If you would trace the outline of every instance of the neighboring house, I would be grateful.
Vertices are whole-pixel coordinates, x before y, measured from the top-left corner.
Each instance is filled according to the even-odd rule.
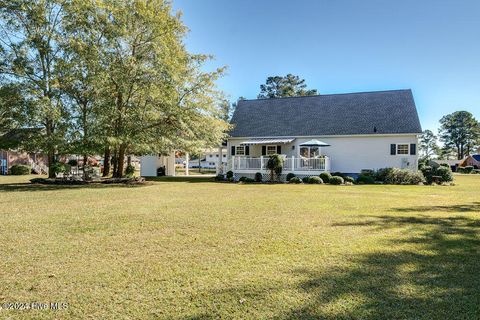
[[[456,173],[458,166],[459,168],[460,164],[463,160],[445,160],[433,159],[429,161],[428,164],[433,167],[438,167],[441,165],[446,165],[450,166],[451,170]]]
[[[200,159],[200,165],[199,163],[199,159],[189,159],[189,168],[197,168],[201,165],[201,168],[212,169],[216,169],[221,157],[222,166],[227,166],[227,150],[223,148],[220,156],[218,148],[208,148],[201,151],[202,156]]]
[[[476,154],[474,155],[470,155],[465,158],[466,159],[461,160],[461,162],[459,165],[459,166],[464,167],[468,166],[472,166],[476,169],[480,169],[480,154]]]
[[[175,167],[180,165],[184,167],[187,166],[188,153],[181,157],[179,152],[173,152],[168,155],[154,155],[142,156],[140,160],[141,164],[141,176],[156,176],[160,175],[175,176]],[[199,159],[188,159],[188,168],[197,168],[199,167],[207,169],[217,169],[221,171],[218,167],[219,159],[222,159],[221,165],[222,171],[227,162],[227,155],[226,157],[227,150],[223,148],[220,156],[219,148],[206,148],[201,151],[202,156],[199,164]]]
[[[406,168],[417,171],[418,163],[417,147],[418,137],[422,131],[411,90],[388,91],[325,95],[268,99],[246,100],[239,101],[231,121],[234,126],[227,141],[228,159],[228,170],[232,170],[236,179],[242,176],[253,177],[256,172],[260,172],[267,178],[266,163],[270,154],[280,154],[285,158],[282,176],[292,171],[299,177],[317,175],[324,171],[357,174],[366,169],[373,170],[388,167]]]
[[[48,163],[47,156],[41,152],[31,153],[25,152],[20,149],[20,141],[29,140],[36,129],[26,128],[21,129],[15,129],[8,132],[0,137],[0,174],[4,175],[7,174],[12,165],[27,165],[31,167],[35,173],[48,173]]]

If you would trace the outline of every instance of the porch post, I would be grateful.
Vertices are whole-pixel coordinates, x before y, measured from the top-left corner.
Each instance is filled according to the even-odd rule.
[[[263,156],[261,156],[260,159],[261,163],[260,161],[260,169],[262,172],[263,168]]]
[[[222,159],[222,146],[220,143],[218,150],[218,156],[217,160],[216,173],[217,175],[222,173],[223,172],[222,167],[223,164]]]
[[[231,157],[231,161],[232,167],[231,169],[234,173],[235,171],[235,156],[232,155]]]
[[[291,164],[292,168],[292,172],[295,171],[295,156],[292,156],[292,166]]]

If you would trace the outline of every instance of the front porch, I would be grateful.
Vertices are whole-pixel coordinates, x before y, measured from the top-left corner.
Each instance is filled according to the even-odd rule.
[[[317,175],[321,173],[321,172],[330,171],[330,158],[326,156],[321,156],[313,158],[296,157],[294,156],[288,157],[284,155],[284,160],[282,173],[284,174],[293,173],[300,176],[304,175],[306,176]],[[264,173],[270,173],[267,168],[268,156],[254,157],[236,156],[232,156],[228,164],[227,169],[232,171],[236,174],[253,174],[257,172]]]

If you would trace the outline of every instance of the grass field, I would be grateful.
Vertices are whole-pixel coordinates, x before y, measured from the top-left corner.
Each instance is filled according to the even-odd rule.
[[[38,186],[26,184],[28,177],[0,177],[0,303],[16,302],[69,303],[65,310],[0,310],[0,318],[30,319],[207,319],[211,318],[334,319],[476,319],[480,318],[480,176],[457,176],[456,185],[451,187],[413,186],[240,185],[207,182],[206,178],[154,181],[142,187],[115,186],[77,187]]]

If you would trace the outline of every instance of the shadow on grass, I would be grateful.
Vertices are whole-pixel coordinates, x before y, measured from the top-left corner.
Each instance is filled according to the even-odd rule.
[[[381,229],[398,228],[404,230],[404,235],[393,237],[387,241],[387,247],[393,249],[364,254],[354,255],[348,265],[330,270],[326,273],[308,269],[295,270],[295,274],[308,278],[300,284],[300,288],[312,297],[313,301],[279,318],[296,319],[337,319],[341,318],[384,319],[445,319],[449,318],[478,319],[480,315],[478,304],[480,300],[480,252],[479,221],[463,217],[445,218],[435,218],[422,216],[402,217],[384,216],[380,217],[370,217],[371,221],[365,222],[339,224],[335,226],[355,226]],[[452,208],[449,212],[457,210]]]
[[[145,177],[146,181],[150,181],[169,182],[174,182],[193,183],[197,183],[214,182],[214,177],[210,176],[163,176],[161,177]]]
[[[74,189],[93,189],[116,188],[137,188],[146,186],[147,184],[142,185],[140,184],[135,184],[131,185],[125,184],[100,184],[100,183],[80,185],[61,185],[39,184],[27,182],[25,183],[14,183],[0,184],[0,192],[24,192],[47,191],[69,190]]]
[[[378,247],[370,247],[367,253],[347,254],[347,260],[325,270],[320,264],[318,268],[299,268],[291,271],[294,277],[300,279],[296,284],[284,286],[277,284],[260,288],[255,286],[233,287],[214,294],[229,296],[232,300],[246,297],[248,301],[254,301],[259,305],[276,291],[294,290],[306,295],[303,304],[273,317],[279,319],[480,319],[480,220],[464,217],[436,217],[415,215],[406,217],[384,216],[371,216],[365,217],[368,221],[356,221],[334,224],[336,228],[365,228],[369,233],[382,232],[380,239],[375,243]],[[447,212],[462,212],[463,206],[455,206]],[[275,304],[268,308],[275,310]]]
[[[451,212],[459,212],[457,213],[466,212],[474,212],[476,211],[480,213],[480,202],[475,202],[468,204],[449,205],[433,206],[421,206],[402,208],[394,208],[393,211],[402,212],[424,212],[428,211]]]

